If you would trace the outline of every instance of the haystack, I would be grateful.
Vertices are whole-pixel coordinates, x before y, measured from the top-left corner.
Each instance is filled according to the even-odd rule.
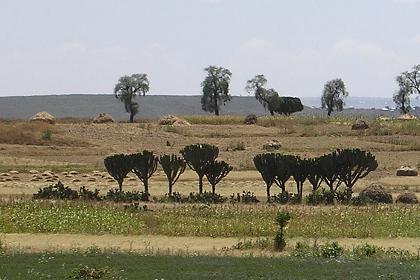
[[[46,122],[52,124],[56,123],[55,122],[55,117],[50,114],[47,112],[40,112],[36,114],[29,120],[32,121],[39,121]]]
[[[104,123],[111,123],[115,122],[111,115],[110,115],[106,113],[101,113],[93,119],[93,123],[101,124]]]
[[[187,121],[178,117],[171,115],[166,115],[168,116],[163,116],[163,117],[159,119],[159,125],[164,125],[181,126],[190,126],[191,124]]]
[[[409,114],[404,114],[400,116],[396,119],[401,120],[416,120],[417,118],[416,116]]]

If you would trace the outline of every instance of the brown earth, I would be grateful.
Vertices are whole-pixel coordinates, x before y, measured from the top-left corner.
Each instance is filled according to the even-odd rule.
[[[264,152],[263,144],[276,138],[283,147],[278,151],[309,157],[316,156],[340,148],[359,148],[370,151],[377,157],[379,164],[377,171],[371,173],[367,178],[360,181],[355,188],[356,192],[373,182],[379,181],[388,190],[396,194],[405,191],[420,193],[420,177],[400,178],[395,176],[396,169],[403,165],[418,167],[420,163],[420,136],[410,135],[397,135],[375,136],[352,132],[350,124],[313,124],[302,127],[298,126],[291,130],[286,127],[266,127],[255,125],[194,125],[182,127],[161,126],[156,123],[114,123],[99,125],[75,121],[55,124],[50,144],[47,140],[31,145],[26,143],[6,142],[0,143],[0,173],[7,173],[13,170],[21,172],[7,176],[0,176],[0,195],[30,195],[40,187],[60,180],[73,187],[86,186],[104,191],[117,186],[104,171],[103,158],[114,153],[131,153],[149,149],[159,154],[178,153],[185,145],[197,143],[208,143],[216,145],[220,148],[220,158],[230,163],[236,169],[218,186],[218,191],[224,195],[250,190],[263,198],[264,194],[263,183],[258,173],[254,171],[252,159],[254,155]],[[175,186],[175,190],[185,194],[196,190],[196,175],[191,171],[187,171]],[[162,172],[158,171],[151,181],[151,195],[160,195],[166,192],[166,180]],[[131,175],[131,179],[126,180],[125,185],[127,189],[139,189],[140,182]],[[228,146],[241,142],[246,146],[244,151],[228,151]],[[35,169],[41,174],[45,171],[51,171],[54,175],[35,179],[35,175],[28,172]],[[62,173],[78,170],[78,174],[72,175]],[[7,128],[14,127],[15,123],[7,123]],[[334,129],[340,132],[338,136],[331,133]],[[37,127],[31,127],[35,136]],[[289,182],[289,187],[293,189],[293,183]],[[19,125],[20,130],[28,127]],[[62,140],[54,142],[55,137]],[[306,131],[307,136],[301,131]],[[66,144],[68,140],[71,145]]]

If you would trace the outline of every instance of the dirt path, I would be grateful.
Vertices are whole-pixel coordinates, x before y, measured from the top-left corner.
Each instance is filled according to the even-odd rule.
[[[91,235],[67,234],[0,234],[0,239],[7,250],[15,251],[32,252],[59,251],[84,250],[94,247],[104,250],[110,250],[148,252],[159,252],[172,254],[178,252],[191,252],[208,253],[212,254],[222,252],[223,248],[229,248],[244,239],[234,238],[187,237],[147,236],[128,236],[106,235],[97,236]],[[417,254],[420,249],[420,238],[375,239],[336,239],[340,245],[350,249],[354,246],[366,243],[383,247],[393,247],[410,251]],[[289,239],[289,249],[293,247],[298,241],[303,241],[303,239]],[[321,240],[316,241],[320,243],[332,240]]]

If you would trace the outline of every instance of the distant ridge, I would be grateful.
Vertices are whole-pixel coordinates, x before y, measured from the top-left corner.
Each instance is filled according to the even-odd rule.
[[[28,119],[36,113],[42,111],[46,111],[58,118],[72,117],[77,118],[92,118],[103,112],[108,113],[116,119],[121,120],[127,119],[128,115],[124,110],[123,104],[118,101],[112,94],[72,94],[68,95],[23,96],[15,97],[0,97],[0,119]],[[140,111],[136,118],[158,118],[164,115],[170,114],[177,115],[204,115],[208,113],[201,111],[200,96],[152,95],[154,96],[137,97],[136,99],[140,105]],[[246,97],[234,96],[231,102],[221,108],[221,115],[238,115],[245,116],[249,114],[264,115],[268,114],[255,98],[250,96]],[[387,115],[398,114],[395,112],[385,112],[380,110],[360,109],[350,109],[339,114],[348,115]],[[305,107],[304,111],[298,114],[313,115],[325,115],[323,110]],[[420,115],[420,110],[416,110],[415,114]]]

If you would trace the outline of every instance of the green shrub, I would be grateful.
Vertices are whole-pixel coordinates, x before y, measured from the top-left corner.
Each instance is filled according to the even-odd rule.
[[[90,190],[83,186],[79,189],[79,198],[83,200],[94,200],[98,201],[102,200],[102,199],[99,194],[99,191],[100,190],[96,189],[93,191]]]
[[[242,194],[238,193],[236,195],[234,194],[231,195],[230,200],[231,203],[243,203],[247,204],[254,203],[258,203],[260,202],[254,194],[253,192],[247,191],[243,191]]]
[[[41,139],[45,141],[50,141],[52,138],[52,130],[48,128],[44,130],[43,130],[41,134]]]
[[[357,246],[353,248],[353,252],[354,256],[361,258],[367,258],[372,257],[382,252],[383,250],[382,248],[377,246],[368,244],[366,243],[367,244]]]
[[[320,253],[322,257],[327,258],[336,258],[342,255],[344,251],[344,249],[340,246],[339,246],[338,242],[333,242],[331,243],[327,243],[320,246]]]
[[[131,192],[118,191],[120,190],[118,189],[112,189],[114,190],[109,190],[104,199],[107,200],[115,202],[132,203],[130,202],[142,201],[144,202],[149,201],[149,194],[142,192],[135,191]]]
[[[187,199],[187,202],[190,203],[195,203],[214,204],[218,204],[226,202],[227,199],[224,197],[218,194],[214,194],[209,192],[204,192],[200,194],[194,193],[190,193]]]
[[[286,245],[284,234],[284,231],[288,223],[291,218],[291,216],[289,212],[284,212],[280,211],[277,215],[275,221],[279,228],[275,236],[274,241],[274,249],[277,251],[283,251]]]
[[[89,279],[103,279],[109,275],[111,270],[107,267],[90,267],[86,265],[85,266],[81,266],[73,270],[69,277],[67,278],[72,279],[78,279],[82,280]]]
[[[79,198],[79,196],[78,192],[69,188],[64,186],[61,182],[56,183],[58,184],[48,186],[38,190],[39,191],[35,194],[33,196],[34,199],[48,199],[67,200],[74,200]]]

